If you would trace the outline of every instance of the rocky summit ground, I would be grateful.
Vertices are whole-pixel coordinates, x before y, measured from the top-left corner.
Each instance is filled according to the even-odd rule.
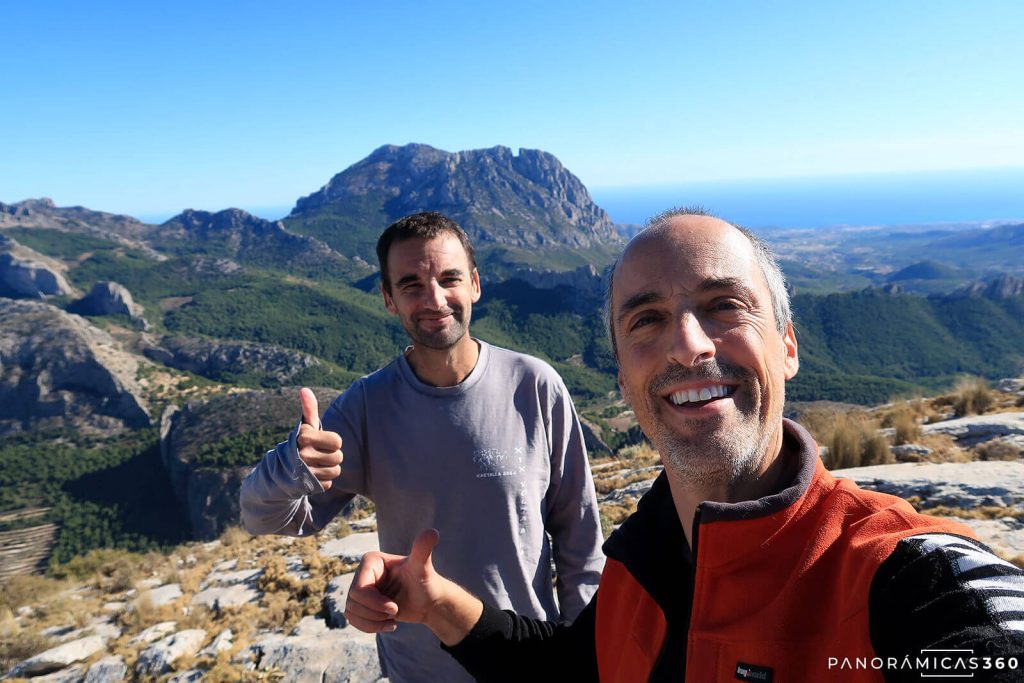
[[[211,542],[184,545],[169,553],[136,554],[110,550],[95,551],[61,566],[55,577],[19,576],[7,579],[0,594],[0,674],[9,680],[88,682],[123,681],[291,681],[373,683],[383,681],[372,638],[348,626],[342,613],[355,567],[363,553],[378,547],[372,506],[362,505],[346,520],[336,520],[315,538],[253,537],[233,527]],[[962,408],[955,397],[897,403],[852,416],[832,412],[823,420],[820,407],[806,409],[804,419],[824,446],[821,453],[827,464],[844,453],[844,420],[859,426],[862,449],[857,458],[876,457],[887,463],[833,470],[863,487],[904,497],[923,512],[961,520],[1002,556],[1024,567],[1024,381],[1009,380],[987,398],[987,414],[955,416]],[[643,443],[592,459],[592,466],[606,533],[628,516],[660,471],[657,453]],[[885,447],[871,455],[878,438]]]

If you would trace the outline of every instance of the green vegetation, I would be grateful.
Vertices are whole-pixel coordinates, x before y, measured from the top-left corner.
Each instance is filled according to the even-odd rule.
[[[404,329],[375,302],[376,311],[364,300],[369,296],[349,287],[346,298],[324,288],[313,288],[302,285],[261,280],[228,289],[207,289],[197,293],[192,302],[166,314],[165,325],[169,330],[182,333],[197,333],[214,337],[264,342],[303,351],[328,360],[345,369],[368,372],[390,361],[407,343]]]
[[[1,232],[27,247],[55,258],[76,259],[85,253],[121,252],[128,254],[139,254],[134,250],[128,249],[112,241],[86,234],[68,232],[52,229],[24,228],[4,228]]]
[[[215,443],[203,444],[192,462],[196,467],[230,468],[237,467],[250,467],[261,458],[270,446],[281,440],[282,435],[287,434],[293,429],[294,425],[288,424],[275,427],[265,427],[235,435],[229,436]]]
[[[0,512],[42,506],[52,508],[44,516],[35,518],[34,523],[52,522],[61,525],[61,530],[51,556],[51,563],[67,562],[73,557],[94,548],[115,547],[137,550],[148,550],[183,541],[189,524],[180,514],[161,461],[155,430],[144,430],[106,439],[96,438],[70,433],[56,433],[6,436],[0,451]]]
[[[928,298],[910,295],[889,295],[874,291],[823,296],[797,295],[793,300],[801,362],[800,374],[787,386],[787,397],[796,400],[826,399],[867,404],[884,402],[892,395],[926,391],[935,392],[951,384],[958,375],[966,373],[992,378],[1017,375],[1024,348],[1024,296],[997,301],[976,297],[968,299]]]

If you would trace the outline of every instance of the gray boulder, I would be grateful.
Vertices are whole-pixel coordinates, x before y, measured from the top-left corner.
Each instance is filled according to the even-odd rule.
[[[193,596],[191,603],[205,605],[210,608],[219,611],[227,607],[233,607],[258,601],[262,594],[257,587],[257,581],[264,569],[254,568],[252,569],[229,571],[231,570],[214,571],[207,575],[199,587],[200,591]]]
[[[112,337],[81,318],[41,302],[0,299],[0,433],[25,430],[67,428],[112,432],[149,426],[150,420],[147,404],[137,380],[138,361],[136,357],[124,351]]]
[[[213,639],[210,644],[199,653],[199,656],[206,656],[214,658],[220,653],[231,649],[233,645],[233,641],[234,635],[232,629],[225,629]]]
[[[0,233],[0,296],[15,298],[41,298],[74,294],[78,292],[63,278],[67,268],[62,262],[44,255],[31,249]]]
[[[906,463],[835,470],[832,475],[850,479],[863,488],[892,494],[902,498],[919,497],[922,509],[943,506],[970,509],[981,506],[1014,506],[1024,504],[1024,461],[980,461],[963,463]]]
[[[119,656],[107,656],[93,664],[90,668],[85,678],[85,683],[117,683],[126,679],[128,670],[123,658]]]
[[[1024,378],[1003,378],[997,384],[996,389],[1001,392],[1007,393],[1018,394],[1024,393]]]
[[[64,669],[72,664],[86,659],[103,649],[106,641],[98,636],[90,636],[81,639],[66,643],[38,654],[20,663],[9,672],[8,677],[14,678],[21,677],[34,677]]]
[[[364,554],[371,551],[379,550],[379,538],[376,532],[369,533],[354,533],[339,539],[333,539],[321,544],[319,551],[323,556],[336,557],[348,564],[354,564],[359,562]]]
[[[161,586],[143,591],[137,600],[142,601],[148,601],[152,607],[159,607],[169,604],[182,597],[183,595],[180,584],[175,583]]]
[[[86,669],[81,665],[75,665],[41,676],[32,678],[33,683],[82,683],[86,674]]]
[[[136,665],[136,672],[145,675],[159,675],[170,671],[173,663],[183,656],[193,656],[198,652],[206,639],[207,633],[202,629],[189,629],[171,635],[155,643],[141,652]]]
[[[345,628],[348,624],[344,612],[349,590],[355,575],[354,571],[334,577],[328,584],[325,590],[324,601],[324,607],[327,614],[326,621],[333,628]]]
[[[20,258],[10,253],[0,253],[0,295],[15,298],[40,298],[70,294],[74,290],[60,272],[39,260],[29,260]]]
[[[922,434],[945,434],[954,438],[960,446],[968,447],[976,445],[995,438],[1016,435],[1024,435],[1024,412],[1010,412],[965,417],[928,424],[922,426]]]
[[[144,320],[142,307],[135,303],[131,294],[125,287],[115,282],[98,282],[84,298],[68,307],[69,312],[84,315],[126,315],[144,329],[148,329],[148,325]]]
[[[891,451],[898,462],[916,462],[920,461],[931,453],[932,449],[922,445],[916,444],[902,444],[891,447]]]
[[[256,641],[248,650],[248,657],[256,663],[256,668],[261,671],[276,669],[284,672],[284,680],[297,683],[376,683],[383,678],[377,655],[375,640],[372,636],[353,629],[335,630],[303,620],[301,631],[304,635],[269,635]]]

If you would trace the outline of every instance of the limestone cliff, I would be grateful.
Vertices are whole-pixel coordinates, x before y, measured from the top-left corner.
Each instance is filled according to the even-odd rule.
[[[148,426],[150,422],[147,405],[136,379],[138,359],[128,353],[107,333],[93,326],[82,318],[41,302],[0,299],[0,433],[15,431],[66,428],[108,432]]]

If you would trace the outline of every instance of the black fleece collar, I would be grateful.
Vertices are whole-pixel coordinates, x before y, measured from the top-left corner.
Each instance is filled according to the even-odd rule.
[[[636,511],[608,538],[603,547],[605,555],[624,564],[634,577],[668,613],[674,606],[688,601],[678,594],[682,585],[688,586],[692,572],[692,555],[676,510],[666,475],[663,471],[646,494],[640,500]],[[701,506],[701,523],[742,520],[770,515],[795,503],[807,492],[813,478],[818,458],[817,446],[808,432],[797,423],[784,418],[783,423],[784,452],[795,454],[800,461],[794,479],[778,492],[756,500],[733,503],[704,502]]]

